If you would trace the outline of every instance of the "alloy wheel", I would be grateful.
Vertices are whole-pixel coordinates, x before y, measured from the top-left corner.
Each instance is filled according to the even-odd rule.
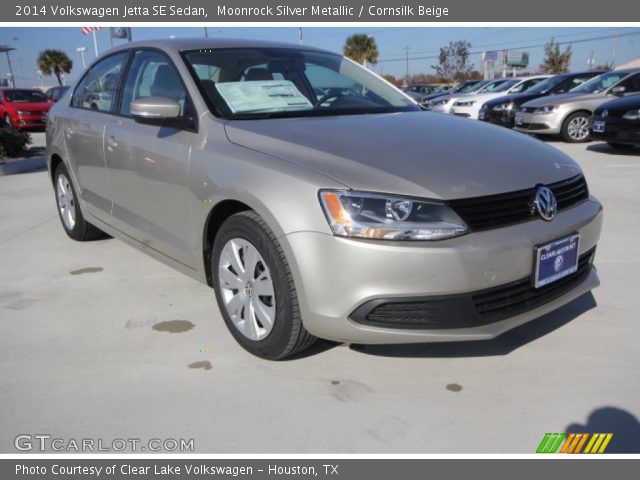
[[[255,246],[245,239],[239,238],[231,238],[224,246],[221,252],[218,268],[218,277],[225,308],[235,327],[247,338],[254,341],[265,339],[273,329],[276,313],[274,286],[271,274],[263,258]]]
[[[70,182],[66,175],[61,173],[58,177],[56,184],[56,196],[57,196],[59,212],[66,229],[71,232],[74,229],[76,221],[75,216],[75,201]]]
[[[567,131],[570,138],[576,141],[582,141],[588,136],[589,132],[589,121],[587,117],[581,116],[577,116],[570,121],[567,127]]]

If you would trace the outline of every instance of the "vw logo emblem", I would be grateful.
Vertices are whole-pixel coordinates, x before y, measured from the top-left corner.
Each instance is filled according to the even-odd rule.
[[[536,191],[533,203],[534,208],[542,219],[546,221],[551,221],[557,215],[557,202],[554,193],[548,188],[544,186],[539,186]]]
[[[608,109],[607,111],[606,109],[602,111],[601,116],[602,118],[606,118],[608,115]]]
[[[560,271],[562,268],[564,264],[564,258],[562,255],[558,255],[560,256],[557,256],[554,262],[554,270],[556,273]]]

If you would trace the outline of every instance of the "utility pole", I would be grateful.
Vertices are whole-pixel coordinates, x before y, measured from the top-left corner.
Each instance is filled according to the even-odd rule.
[[[406,56],[406,78],[405,83],[407,83],[408,85],[409,75],[409,53],[410,47],[408,46],[404,47],[404,48]]]
[[[615,29],[613,48],[612,52],[611,65],[612,70],[615,66],[616,59],[616,55],[618,36],[618,28]]]

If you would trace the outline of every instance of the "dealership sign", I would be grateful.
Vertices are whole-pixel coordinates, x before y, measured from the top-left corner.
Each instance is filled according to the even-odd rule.
[[[529,54],[528,52],[508,50],[504,52],[504,59],[503,63],[509,67],[517,67],[524,68],[529,65]]]

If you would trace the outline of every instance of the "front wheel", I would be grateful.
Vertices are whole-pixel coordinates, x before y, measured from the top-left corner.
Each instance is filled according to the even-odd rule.
[[[563,124],[561,134],[564,141],[571,143],[585,142],[588,138],[589,132],[589,114],[584,112],[576,112],[567,117]]]
[[[316,340],[305,329],[302,323],[295,286],[287,260],[274,234],[259,215],[251,211],[244,211],[231,216],[221,226],[214,243],[211,258],[211,269],[216,298],[226,325],[238,343],[250,353],[266,359],[279,360],[308,348]]]
[[[55,170],[54,175],[54,186],[58,209],[58,213],[63,227],[68,236],[73,239],[79,241],[87,241],[105,237],[106,235],[100,230],[85,220],[78,204],[77,195],[69,174],[64,164],[60,163]]]

